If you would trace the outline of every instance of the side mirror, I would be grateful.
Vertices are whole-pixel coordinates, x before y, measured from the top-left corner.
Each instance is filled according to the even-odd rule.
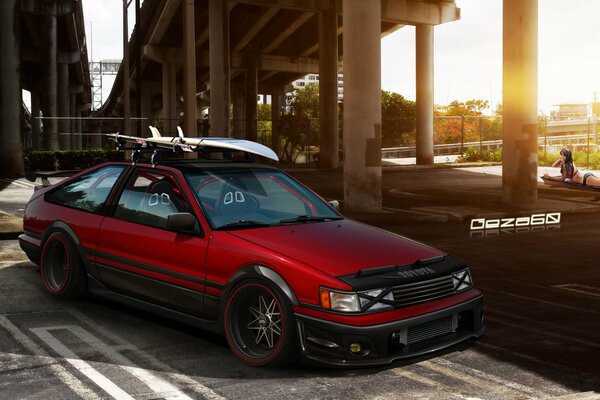
[[[186,212],[181,212],[179,213],[172,213],[167,216],[167,228],[171,230],[184,231],[193,231],[196,225],[196,218],[193,214]]]
[[[332,200],[328,202],[330,206],[332,206],[335,210],[340,211],[340,205],[339,201],[335,200]]]

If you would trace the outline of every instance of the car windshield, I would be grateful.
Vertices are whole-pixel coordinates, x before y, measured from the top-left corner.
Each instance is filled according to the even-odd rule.
[[[274,170],[247,170],[239,171],[223,170],[221,171],[190,171],[185,174],[189,184],[213,228],[222,230],[255,228],[298,223],[309,223],[340,219],[344,218],[319,197],[299,183],[282,172]]]

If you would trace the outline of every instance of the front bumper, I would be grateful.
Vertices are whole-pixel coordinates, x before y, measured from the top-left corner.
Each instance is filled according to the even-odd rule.
[[[302,356],[305,362],[311,364],[338,366],[373,366],[389,364],[396,360],[432,353],[472,338],[480,338],[486,330],[483,324],[483,296],[479,297],[463,303],[419,316],[377,325],[365,326],[355,326],[333,322],[297,313],[295,315],[298,326],[298,332]],[[361,352],[352,353],[349,346],[354,343],[360,344]]]

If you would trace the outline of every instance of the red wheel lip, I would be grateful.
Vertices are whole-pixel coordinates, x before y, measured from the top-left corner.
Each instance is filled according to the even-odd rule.
[[[69,280],[71,265],[71,258],[67,243],[65,239],[58,235],[56,235],[48,238],[44,246],[40,259],[40,270],[43,284],[47,291],[53,294],[58,294],[62,292],[66,286]],[[44,257],[48,248],[50,243],[55,240],[59,240],[63,246],[67,259],[67,270],[63,281],[57,289],[52,289],[48,284],[44,276]]]
[[[267,362],[274,358],[279,353],[285,333],[285,317],[283,312],[281,312],[281,319],[282,323],[281,325],[282,333],[275,349],[270,355],[262,359],[250,359],[238,350],[230,334],[230,328],[227,322],[231,303],[239,291],[245,288],[253,286],[266,290],[273,298],[276,302],[280,310],[282,310],[281,304],[275,293],[268,287],[259,283],[249,283],[241,286],[231,295],[227,302],[224,316],[225,334],[230,347],[236,355],[245,361],[251,364],[259,364]]]

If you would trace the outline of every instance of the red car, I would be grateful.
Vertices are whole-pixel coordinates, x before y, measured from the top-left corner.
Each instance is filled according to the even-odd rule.
[[[468,339],[480,337],[484,331],[481,292],[473,287],[469,268],[458,259],[420,243],[343,217],[331,204],[277,168],[258,164],[230,161],[172,160],[161,165],[117,163],[102,164],[49,187],[38,187],[26,208],[20,245],[34,263],[40,265],[43,285],[52,296],[75,299],[88,293],[101,296],[225,335],[234,354],[249,365],[284,364],[300,358],[305,362],[339,366],[381,365],[400,359],[439,350]]]

